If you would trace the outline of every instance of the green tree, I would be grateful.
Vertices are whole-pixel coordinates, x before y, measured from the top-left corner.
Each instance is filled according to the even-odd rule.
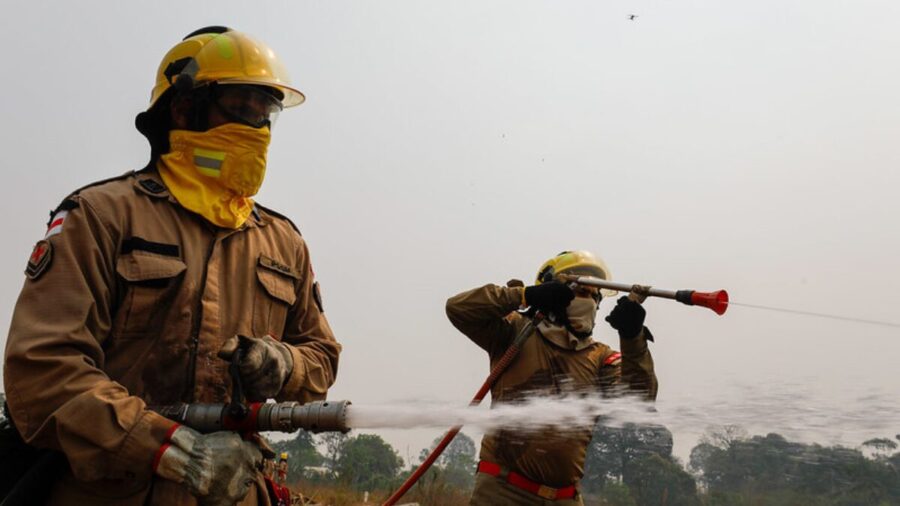
[[[445,449],[430,468],[419,480],[407,496],[408,500],[431,506],[452,506],[467,503],[474,485],[475,461],[476,451],[474,441],[463,433],[459,433]],[[434,440],[429,448],[422,449],[419,456],[420,466],[443,437],[439,437]],[[415,468],[401,474],[404,481],[414,472]]]
[[[319,444],[325,448],[324,457],[324,463],[330,469],[333,478],[337,478],[337,464],[340,458],[343,446],[349,437],[346,433],[338,432],[325,432],[317,436]]]
[[[311,433],[306,431],[300,430],[293,439],[275,442],[272,447],[276,454],[276,461],[282,452],[286,452],[289,456],[288,463],[288,471],[290,479],[304,478],[308,478],[305,468],[317,466],[321,466],[324,461],[324,457],[318,451],[314,440]]]
[[[473,487],[476,464],[476,451],[474,441],[464,433],[459,433],[445,449],[436,461],[428,474],[433,472],[437,474],[433,479],[444,482],[450,486],[460,489],[469,490]],[[419,463],[423,462],[443,437],[437,437],[432,443],[429,449],[424,449],[420,452]]]
[[[630,490],[626,484],[612,482],[607,484],[604,488],[600,499],[603,506],[637,506],[637,504],[632,496]]]
[[[585,465],[585,473],[582,483],[586,491],[599,491],[605,488],[609,482],[621,482],[627,473],[629,465],[634,459],[653,454],[659,455],[667,459],[671,458],[673,445],[672,433],[664,426],[651,424],[626,424],[621,427],[613,427],[600,422],[595,427],[591,443],[587,450]]]
[[[337,473],[340,481],[358,491],[372,491],[390,488],[402,465],[402,461],[396,451],[378,435],[370,434],[361,434],[348,439],[342,444],[336,464]]]
[[[900,504],[900,474],[889,458],[877,460],[868,459],[858,450],[840,447],[825,447],[791,442],[776,433],[748,438],[707,438],[692,450],[690,467],[699,473],[708,490],[708,504],[815,504],[841,506]],[[873,444],[889,447],[878,442]]]
[[[625,477],[625,481],[637,505],[695,506],[699,504],[695,479],[681,467],[677,461],[664,458],[658,454],[652,453],[635,459],[631,464]]]
[[[870,451],[875,458],[881,460],[885,460],[898,448],[898,444],[889,438],[873,438],[862,443],[862,447],[866,450]]]

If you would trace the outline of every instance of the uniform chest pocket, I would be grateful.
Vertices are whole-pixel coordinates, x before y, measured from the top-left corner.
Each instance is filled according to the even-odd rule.
[[[141,337],[159,331],[167,320],[168,314],[176,301],[181,283],[181,276],[186,269],[185,263],[178,258],[148,253],[136,252],[119,256],[115,269],[124,282],[124,293],[114,319],[113,335],[122,339]]]
[[[281,338],[285,327],[288,310],[296,301],[295,283],[298,279],[297,274],[288,267],[264,256],[260,256],[256,269],[258,284],[254,300],[253,321],[253,332],[259,337],[269,334]]]

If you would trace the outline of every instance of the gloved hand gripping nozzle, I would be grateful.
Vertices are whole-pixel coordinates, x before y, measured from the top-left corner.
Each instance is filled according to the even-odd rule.
[[[351,401],[315,401],[304,404],[293,402],[272,403],[256,402],[245,404],[245,385],[241,369],[248,345],[242,346],[235,338],[230,349],[220,351],[219,356],[231,362],[229,368],[233,389],[230,404],[190,404],[184,403],[165,406],[151,406],[150,408],[165,417],[202,433],[209,433],[221,431],[232,431],[244,433],[271,431],[294,432],[302,429],[311,432],[347,432],[351,429],[347,424],[347,411]]]

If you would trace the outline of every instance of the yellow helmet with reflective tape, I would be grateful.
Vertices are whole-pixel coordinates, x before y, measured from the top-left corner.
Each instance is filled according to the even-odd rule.
[[[246,84],[267,86],[275,89],[283,94],[282,103],[284,108],[301,104],[305,99],[304,94],[292,86],[286,70],[271,48],[243,33],[226,27],[214,26],[200,29],[190,34],[168,51],[159,66],[148,109],[152,108],[166,91],[174,86],[180,89],[189,89],[214,82],[225,84]]]
[[[536,277],[535,285],[555,280],[559,274],[565,273],[578,275],[591,276],[606,280],[612,280],[610,271],[605,262],[588,251],[578,250],[580,251],[564,251],[545,262],[540,268]],[[618,292],[602,288],[601,292],[605,296],[613,296]]]

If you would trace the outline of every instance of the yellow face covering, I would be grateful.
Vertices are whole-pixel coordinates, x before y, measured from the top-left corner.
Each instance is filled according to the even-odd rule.
[[[237,229],[246,221],[253,209],[253,200],[249,198],[258,192],[265,175],[267,150],[270,140],[269,127],[255,128],[237,123],[227,123],[203,132],[183,130],[173,130],[169,132],[170,152],[161,156],[158,166],[161,177],[172,194],[183,207],[202,216],[212,223],[225,228]]]

